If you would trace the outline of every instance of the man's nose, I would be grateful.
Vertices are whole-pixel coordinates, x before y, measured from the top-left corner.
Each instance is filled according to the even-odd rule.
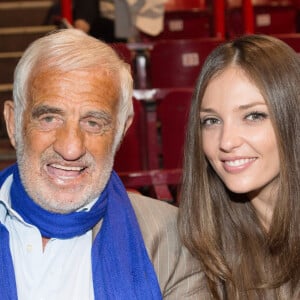
[[[54,144],[54,150],[62,157],[66,160],[73,161],[78,159],[82,157],[86,153],[85,144],[85,137],[83,132],[78,124],[67,124],[57,130],[56,134],[56,138]]]

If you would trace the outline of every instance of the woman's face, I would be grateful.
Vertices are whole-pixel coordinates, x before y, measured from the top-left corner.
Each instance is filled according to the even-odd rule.
[[[204,94],[200,111],[201,128],[203,147],[204,152],[210,164],[229,190],[236,193],[259,193],[268,191],[272,191],[279,174],[279,157],[277,144],[273,127],[271,122],[267,105],[262,95],[257,87],[251,82],[240,68],[231,66],[210,81]]]

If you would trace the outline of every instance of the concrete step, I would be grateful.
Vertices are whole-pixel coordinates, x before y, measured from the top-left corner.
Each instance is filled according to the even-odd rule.
[[[5,101],[8,100],[12,99],[12,84],[0,84],[0,125],[0,139],[8,138],[7,137],[6,127],[5,124],[3,114],[3,106]]]
[[[13,76],[14,70],[23,52],[2,52],[4,53],[0,53],[0,83],[4,84],[13,82]]]
[[[13,84],[11,83],[8,83],[4,84],[0,84],[0,105],[1,107],[0,110],[1,112],[0,117],[3,111],[1,108],[3,108],[3,106],[2,106],[5,100],[9,100],[12,99],[12,94]]]
[[[51,9],[53,5],[53,1],[28,1],[0,2],[0,27],[26,26],[46,25],[50,23],[50,19]]]
[[[0,0],[0,4],[2,2],[11,2],[9,3],[18,2],[24,2],[24,0]],[[32,2],[47,2],[50,0],[29,0]],[[59,3],[59,0],[54,0],[51,2],[55,3]]]
[[[17,160],[9,157],[13,157],[13,155],[9,155],[11,154],[7,151],[2,155],[0,155],[0,170],[2,170],[11,165]]]
[[[3,139],[4,138],[0,138],[0,170],[1,170],[10,165],[16,161],[16,156],[15,151],[7,138]]]
[[[14,150],[10,145],[7,134],[3,114],[3,108],[5,100],[12,99],[12,91],[13,73],[16,65],[23,52],[31,42],[53,30],[57,29],[61,24],[55,25],[57,22],[54,17],[50,18],[54,4],[58,4],[59,0],[37,0],[23,1],[17,0],[13,1],[9,0],[0,0],[0,169],[15,161],[15,154]]]
[[[31,42],[53,30],[55,30],[57,27],[53,25],[46,26],[32,26],[20,27],[0,28],[0,52],[11,52],[9,51],[15,52],[24,51]]]

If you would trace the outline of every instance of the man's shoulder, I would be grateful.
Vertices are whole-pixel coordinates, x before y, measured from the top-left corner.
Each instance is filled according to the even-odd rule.
[[[168,223],[176,223],[177,221],[178,208],[166,202],[145,196],[138,193],[130,192],[129,191],[128,195],[137,217],[139,222],[143,222],[148,221],[146,222],[162,223],[166,225]]]
[[[180,251],[181,245],[178,234],[177,225],[177,220],[178,208],[168,203],[141,195],[137,193],[128,193],[129,197],[136,215],[144,240],[147,249],[151,258],[157,250],[169,249],[171,243],[174,251]]]
[[[158,207],[159,207],[164,210],[171,211],[174,213],[177,213],[178,208],[175,206],[165,201],[161,200],[160,200],[146,196],[143,195],[138,192],[128,192],[128,195],[133,205],[139,205],[148,207],[148,206],[152,207],[153,206],[157,208]]]
[[[144,240],[145,245],[149,256],[154,266],[164,299],[168,300],[175,299],[199,299],[200,291],[199,286],[203,280],[203,274],[197,260],[191,256],[185,247],[181,243],[178,232],[177,223],[178,208],[166,202],[146,197],[136,193],[128,193],[129,197],[135,212]]]

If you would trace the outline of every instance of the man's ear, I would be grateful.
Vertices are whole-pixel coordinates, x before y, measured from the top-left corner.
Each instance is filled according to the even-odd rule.
[[[128,117],[128,118],[125,123],[123,134],[123,138],[124,137],[127,131],[131,125],[133,121],[133,116],[132,116]]]
[[[133,116],[132,116],[128,117],[128,118],[125,123],[122,134],[119,141],[118,142],[116,149],[117,150],[119,149],[121,145],[125,135],[127,131],[131,125],[133,121]]]
[[[15,134],[15,120],[14,109],[14,105],[13,101],[9,100],[6,100],[4,104],[4,116],[6,124],[7,132],[11,143],[14,148],[16,147]]]

